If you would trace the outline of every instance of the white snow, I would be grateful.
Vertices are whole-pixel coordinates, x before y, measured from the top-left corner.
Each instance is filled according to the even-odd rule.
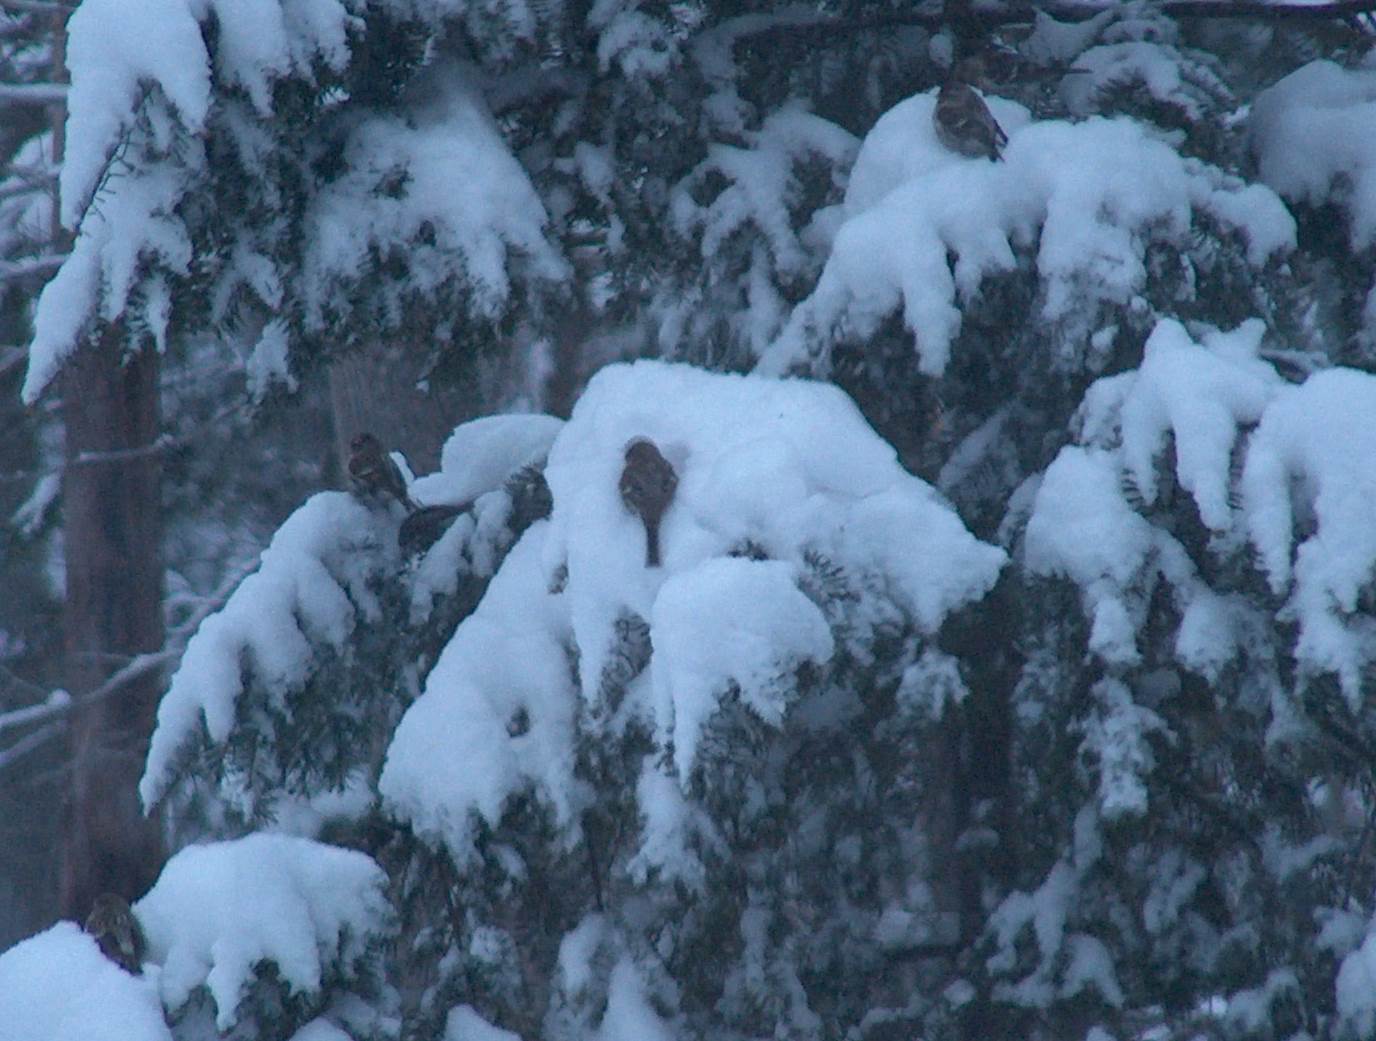
[[[575,718],[612,709],[599,703],[603,673],[617,644],[617,620],[637,615],[650,626],[650,669],[630,681],[615,719],[637,718],[654,727],[662,745],[674,736],[677,773],[688,774],[697,733],[734,680],[746,705],[770,725],[787,725],[788,706],[771,681],[805,661],[825,662],[832,654],[832,635],[798,583],[808,554],[819,554],[862,582],[884,590],[923,632],[935,632],[948,612],[989,590],[1006,558],[1001,550],[977,541],[929,486],[905,472],[845,395],[831,384],[710,373],[683,365],[643,361],[606,367],[594,377],[550,450],[546,476],[555,504],[551,520],[532,527],[506,557],[478,610],[462,623],[394,735],[379,788],[394,813],[462,856],[470,847],[470,812],[495,822],[512,793],[530,789],[568,826],[581,798],[571,776]],[[678,490],[662,524],[663,568],[645,568],[643,526],[621,503],[617,488],[626,442],[639,435],[653,438],[679,473]],[[640,787],[648,835],[639,868],[678,871],[688,880],[699,870],[684,849],[697,828],[664,795],[662,778],[644,778]],[[750,541],[771,559],[760,561],[732,557]]]
[[[149,960],[162,966],[159,982],[163,1004],[173,1012],[184,1005],[195,989],[204,984],[216,1004],[216,1026],[224,1032],[236,1024],[238,1007],[258,961],[271,961],[293,993],[318,991],[327,975],[337,971],[347,977],[368,944],[389,935],[392,914],[385,896],[387,880],[381,869],[364,854],[289,836],[254,834],[240,840],[188,847],[169,860],[155,886],[134,906],[149,939]]]
[[[442,1041],[521,1041],[518,1035],[490,1024],[469,1005],[462,1005],[451,1010],[447,1017],[445,1031]]]
[[[1115,85],[1132,83],[1141,85],[1156,100],[1177,107],[1191,120],[1199,119],[1207,112],[1213,112],[1230,97],[1226,86],[1199,61],[1190,61],[1173,45],[1158,42],[1134,40],[1107,44],[1089,49],[1075,56],[1074,68],[1085,72],[1063,77],[1059,91],[1071,114],[1083,117],[1091,113],[1096,94]]]
[[[1274,592],[1291,592],[1289,609],[1301,628],[1296,651],[1304,669],[1336,673],[1354,710],[1361,703],[1361,671],[1376,658],[1376,622],[1357,610],[1359,593],[1376,576],[1376,524],[1372,523],[1376,487],[1376,376],[1340,367],[1315,374],[1302,385],[1285,388],[1268,408],[1249,443],[1241,481],[1248,530]],[[1314,529],[1295,546],[1293,542],[1309,519]]]
[[[343,146],[346,172],[315,195],[308,215],[304,272],[307,323],[314,328],[324,328],[340,285],[347,285],[367,266],[371,250],[385,255],[403,249],[408,272],[405,292],[429,295],[459,279],[471,294],[474,313],[495,316],[512,291],[507,262],[525,264],[535,277],[557,281],[567,276],[567,265],[544,235],[547,213],[521,165],[511,153],[477,89],[460,69],[441,64],[428,70],[427,97],[404,116],[380,112],[361,118]],[[406,301],[397,298],[391,320],[399,320]]]
[[[1336,978],[1335,987],[1339,1019],[1349,1036],[1359,1037],[1370,1036],[1376,1028],[1376,930],[1370,930],[1358,948],[1344,957]]]
[[[40,295],[34,319],[34,332],[23,396],[26,403],[34,402],[78,345],[87,323],[98,314],[107,321],[124,312],[140,263],[154,262],[171,272],[186,274],[191,260],[191,244],[174,210],[186,186],[182,176],[168,169],[160,168],[151,171],[131,172],[113,182],[84,215],[69,257]]]
[[[95,942],[73,923],[64,921],[0,953],[0,1041],[171,1041],[172,1035],[165,1022],[154,974],[135,978],[102,955]]]
[[[517,413],[483,417],[458,425],[442,447],[440,471],[417,479],[409,488],[413,497],[422,504],[472,502],[484,493],[500,488],[507,478],[525,465],[542,463],[564,422],[550,415]]]
[[[1294,649],[1303,674],[1335,674],[1354,707],[1360,701],[1362,672],[1376,659],[1376,623],[1359,610],[1359,597],[1376,575],[1376,527],[1370,522],[1376,495],[1376,376],[1343,367],[1320,371],[1299,385],[1287,384],[1258,353],[1263,327],[1253,320],[1230,332],[1202,331],[1196,341],[1180,324],[1166,319],[1154,329],[1139,369],[1100,380],[1088,390],[1077,416],[1082,444],[1064,448],[1041,480],[1026,531],[1025,560],[1033,574],[1069,576],[1084,593],[1093,624],[1089,647],[1111,664],[1136,661],[1135,633],[1152,568],[1171,583],[1182,618],[1175,649],[1181,662],[1211,678],[1235,657],[1256,614],[1243,597],[1218,595],[1203,584],[1178,541],[1129,504],[1122,487],[1126,479],[1149,508],[1158,498],[1157,466],[1170,438],[1176,448],[1174,479],[1192,496],[1215,541],[1210,551],[1230,552],[1249,539],[1274,593],[1289,596],[1282,618],[1298,622],[1299,636]]]
[[[1155,460],[1165,448],[1167,435],[1174,435],[1177,476],[1182,486],[1194,496],[1204,523],[1214,530],[1228,529],[1232,518],[1228,499],[1231,455],[1240,427],[1255,425],[1272,397],[1284,384],[1271,365],[1256,357],[1265,326],[1254,318],[1230,333],[1215,333],[1197,344],[1177,321],[1161,321],[1148,339],[1141,364],[1120,409],[1123,459],[1138,491],[1149,505],[1156,500]]]
[[[560,823],[566,824],[574,817],[573,720],[576,698],[566,653],[569,623],[559,596],[551,594],[538,559],[547,524],[540,521],[511,549],[475,612],[463,621],[429,675],[423,695],[408,709],[393,737],[378,789],[395,814],[407,820],[419,835],[445,841],[459,857],[470,849],[470,810],[496,824],[508,795],[532,785],[554,810]],[[524,733],[515,723],[524,714]]]
[[[748,223],[756,225],[768,244],[773,263],[779,272],[795,276],[807,270],[807,252],[794,229],[789,205],[796,205],[801,191],[796,166],[814,153],[836,166],[848,166],[860,142],[834,123],[798,108],[785,108],[768,116],[759,130],[744,133],[745,147],[710,144],[707,156],[677,187],[673,201],[673,212],[681,232],[702,228],[701,255],[709,261],[728,238]],[[730,184],[705,207],[696,206],[689,192],[712,174],[725,179]]]
[[[1344,204],[1351,213],[1351,241],[1354,249],[1363,249],[1376,238],[1376,69],[1346,69],[1331,61],[1321,60],[1308,63],[1259,94],[1251,107],[1250,128],[1261,179],[1284,196],[1317,205],[1334,198]]]
[[[132,6],[119,0],[93,0],[81,4],[68,23],[67,65],[71,75],[60,187],[62,223],[77,234],[70,257],[41,293],[23,398],[32,403],[51,381],[96,313],[109,320],[123,314],[139,267],[153,261],[172,274],[188,271],[191,245],[176,210],[191,182],[190,171],[204,169],[202,137],[212,113],[212,68],[202,29],[213,18],[217,27],[214,78],[245,90],[260,116],[270,115],[272,82],[288,74],[312,75],[316,61],[340,71],[349,59],[345,33],[353,16],[340,0],[148,0]],[[155,335],[167,327],[166,299],[151,293],[143,317]],[[120,149],[147,150],[168,158],[156,164],[133,165],[119,158]]]
[[[1069,576],[1084,593],[1092,624],[1090,648],[1108,661],[1127,664],[1137,661],[1136,627],[1129,613],[1124,591],[1145,565],[1154,540],[1150,525],[1128,505],[1121,492],[1116,458],[1107,451],[1073,446],[1063,449],[1048,469],[1035,497],[1033,512],[1026,529],[1025,562],[1032,574]]]
[[[593,1041],[675,1041],[676,1033],[671,1024],[663,1019],[650,1004],[645,992],[645,985],[635,964],[629,957],[624,957],[613,967],[608,988],[608,997],[606,1010]]]
[[[637,799],[642,815],[641,845],[627,867],[629,875],[642,885],[653,877],[678,880],[691,889],[701,892],[706,880],[706,870],[696,850],[701,844],[722,848],[722,841],[705,813],[686,799],[678,779],[648,757],[643,764],[637,788]]]
[[[308,678],[317,645],[342,648],[352,632],[360,612],[367,618],[377,617],[380,607],[368,582],[395,552],[395,532],[351,495],[326,491],[312,497],[283,524],[262,556],[259,569],[241,583],[224,607],[204,621],[187,646],[179,667],[161,703],[139,792],[145,806],[152,806],[164,795],[175,756],[202,726],[212,743],[223,743],[230,734],[247,667],[281,704]]]
[[[805,662],[826,663],[835,651],[832,636],[820,609],[798,589],[796,567],[789,562],[718,558],[665,580],[656,599],[651,617],[655,648],[652,672],[661,744],[672,747],[681,782],[686,785],[693,766],[700,730],[717,708],[723,689],[734,683],[744,704],[765,723],[782,727],[795,668]]]
[[[760,372],[780,373],[807,359],[824,368],[830,342],[838,336],[854,339],[870,336],[889,315],[901,310],[905,327],[914,335],[923,372],[940,376],[963,321],[959,304],[975,297],[985,277],[1014,268],[1015,250],[1037,244],[1036,267],[1046,289],[1040,317],[1051,322],[1092,311],[1092,302],[1127,306],[1145,286],[1144,250],[1153,239],[1185,246],[1195,212],[1206,213],[1246,238],[1249,261],[1257,266],[1294,245],[1295,222],[1276,195],[1264,187],[1246,184],[1204,164],[1186,159],[1143,126],[1126,119],[1033,122],[1022,107],[994,96],[986,100],[1010,138],[1002,162],[965,159],[942,148],[930,123],[936,96],[931,92],[907,99],[881,117],[864,141],[850,178],[845,217],[819,281],[760,359]]]

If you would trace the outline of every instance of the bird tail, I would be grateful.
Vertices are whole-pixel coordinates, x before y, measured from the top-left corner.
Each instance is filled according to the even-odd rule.
[[[660,554],[659,525],[657,521],[647,521],[645,525],[647,538],[646,545],[646,567],[659,567],[661,563]]]

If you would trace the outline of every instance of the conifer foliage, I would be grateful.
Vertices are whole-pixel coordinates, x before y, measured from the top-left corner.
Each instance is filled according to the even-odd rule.
[[[0,956],[0,1036],[60,1037],[74,979],[102,988],[127,1037],[413,1038],[638,1041],[663,1038],[1361,1038],[1376,1030],[1376,728],[1376,389],[1371,244],[1376,222],[1376,78],[1364,25],[1239,3],[1247,18],[1211,20],[1146,2],[1089,10],[995,3],[934,8],[549,0],[493,5],[415,0],[160,0],[138,15],[110,0],[88,0],[72,19],[70,154],[60,176],[75,248],[39,301],[26,394],[37,397],[81,341],[118,323],[126,349],[183,353],[197,336],[240,350],[257,397],[370,340],[412,342],[435,380],[463,378],[497,350],[578,394],[566,420],[539,413],[540,391],[510,387],[492,416],[456,427],[439,466],[394,499],[323,490],[296,509],[222,609],[201,623],[163,697],[140,791],[183,847],[136,909],[150,941],[140,974],[102,964],[85,936],[62,924]],[[985,52],[984,102],[1008,138],[998,163],[949,150],[933,125],[938,85],[974,51]],[[650,439],[666,468],[656,555],[618,487],[635,440]]]

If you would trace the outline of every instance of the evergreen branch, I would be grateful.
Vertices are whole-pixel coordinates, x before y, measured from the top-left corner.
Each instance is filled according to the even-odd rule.
[[[1293,3],[1271,3],[1264,0],[1167,0],[1151,6],[1169,17],[1189,19],[1249,19],[1262,21],[1323,22],[1349,19],[1376,11],[1376,0],[1344,0],[1315,4]],[[809,15],[742,16],[730,33],[737,38],[787,32],[828,34],[914,27],[936,30],[946,26],[951,19],[945,11],[927,13],[898,14],[869,17],[834,19]],[[1029,23],[1040,13],[1068,22],[1086,20],[1112,8],[1102,4],[1066,2],[1062,3],[1022,3],[1010,5],[995,11],[973,10],[961,12],[960,21],[990,29],[1004,25]]]

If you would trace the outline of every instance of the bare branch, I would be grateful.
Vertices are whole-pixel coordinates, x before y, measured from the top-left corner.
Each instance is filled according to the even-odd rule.
[[[65,103],[68,91],[68,85],[53,83],[13,84],[0,83],[0,103],[35,105],[40,106]]]
[[[0,771],[30,752],[63,733],[65,725],[61,723],[53,723],[38,730],[22,738],[14,744],[0,752]]]
[[[67,258],[68,254],[50,254],[0,263],[0,281],[9,281],[38,276],[49,276],[57,270]]]
[[[0,0],[0,8],[7,11],[58,14],[68,14],[74,9],[75,5],[58,2],[54,0]]]

